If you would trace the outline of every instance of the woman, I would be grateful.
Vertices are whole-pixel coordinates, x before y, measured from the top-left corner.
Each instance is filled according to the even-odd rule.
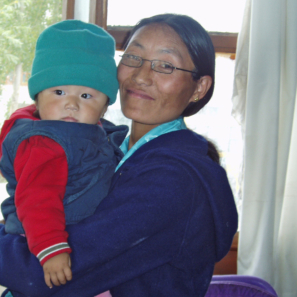
[[[225,171],[212,159],[217,159],[217,154],[205,139],[186,128],[182,117],[194,114],[208,102],[212,95],[214,84],[214,49],[208,34],[197,22],[186,16],[166,14],[142,20],[132,32],[118,69],[122,110],[125,116],[132,119],[131,135],[121,146],[126,155],[119,165],[113,178],[110,193],[100,205],[93,216],[76,225],[67,227],[73,252],[72,256],[73,280],[66,285],[48,290],[44,284],[41,268],[33,256],[28,252],[25,239],[6,234],[0,228],[0,284],[10,288],[14,296],[92,296],[109,289],[113,297],[178,296],[204,296],[212,276],[215,262],[220,260],[228,251],[237,228],[237,212]],[[20,255],[18,260],[14,255]]]

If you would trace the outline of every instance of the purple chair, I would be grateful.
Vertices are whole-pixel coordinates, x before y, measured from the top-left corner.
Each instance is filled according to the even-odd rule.
[[[263,280],[259,278],[251,276],[237,275],[215,275],[212,279],[205,297],[278,297],[275,291],[270,284]]]

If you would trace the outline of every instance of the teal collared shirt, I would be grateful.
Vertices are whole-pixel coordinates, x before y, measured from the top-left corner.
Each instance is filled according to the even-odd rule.
[[[10,291],[4,292],[7,293],[3,296],[6,297],[13,297],[13,296]]]
[[[146,143],[159,136],[167,133],[180,130],[187,129],[183,117],[180,117],[175,120],[160,125],[151,130],[142,137],[134,144],[130,150],[129,151],[128,145],[129,147],[129,138],[130,136],[125,139],[120,147],[124,154],[124,156],[116,168],[115,171],[117,171],[126,160],[133,155],[136,150]]]

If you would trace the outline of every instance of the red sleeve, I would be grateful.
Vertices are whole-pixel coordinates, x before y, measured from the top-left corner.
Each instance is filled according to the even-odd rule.
[[[15,202],[18,216],[23,225],[27,238],[30,251],[37,256],[42,265],[47,260],[55,255],[65,252],[72,252],[67,242],[68,235],[65,229],[65,218],[63,202],[68,176],[68,168],[66,155],[62,147],[56,142],[49,138],[41,136],[34,136],[25,140],[19,145],[14,163],[14,168],[17,182],[18,182],[15,194]]]

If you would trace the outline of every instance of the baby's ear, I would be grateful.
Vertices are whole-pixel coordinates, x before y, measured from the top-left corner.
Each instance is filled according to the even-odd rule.
[[[37,106],[36,104],[36,109],[33,113],[33,116],[39,119],[40,119],[40,116],[39,111],[37,107]]]
[[[38,100],[35,100],[35,105],[36,109],[33,113],[34,118],[35,117],[39,117],[39,109]]]
[[[110,100],[108,96],[107,99],[107,100],[105,105],[101,113],[100,118],[103,118],[108,108]]]
[[[36,94],[34,99],[35,107],[36,105],[36,109],[37,111],[39,106],[37,105],[39,105],[38,102],[38,94]]]
[[[101,113],[100,119],[101,118],[103,118],[107,110],[108,106],[106,105],[103,109]]]

